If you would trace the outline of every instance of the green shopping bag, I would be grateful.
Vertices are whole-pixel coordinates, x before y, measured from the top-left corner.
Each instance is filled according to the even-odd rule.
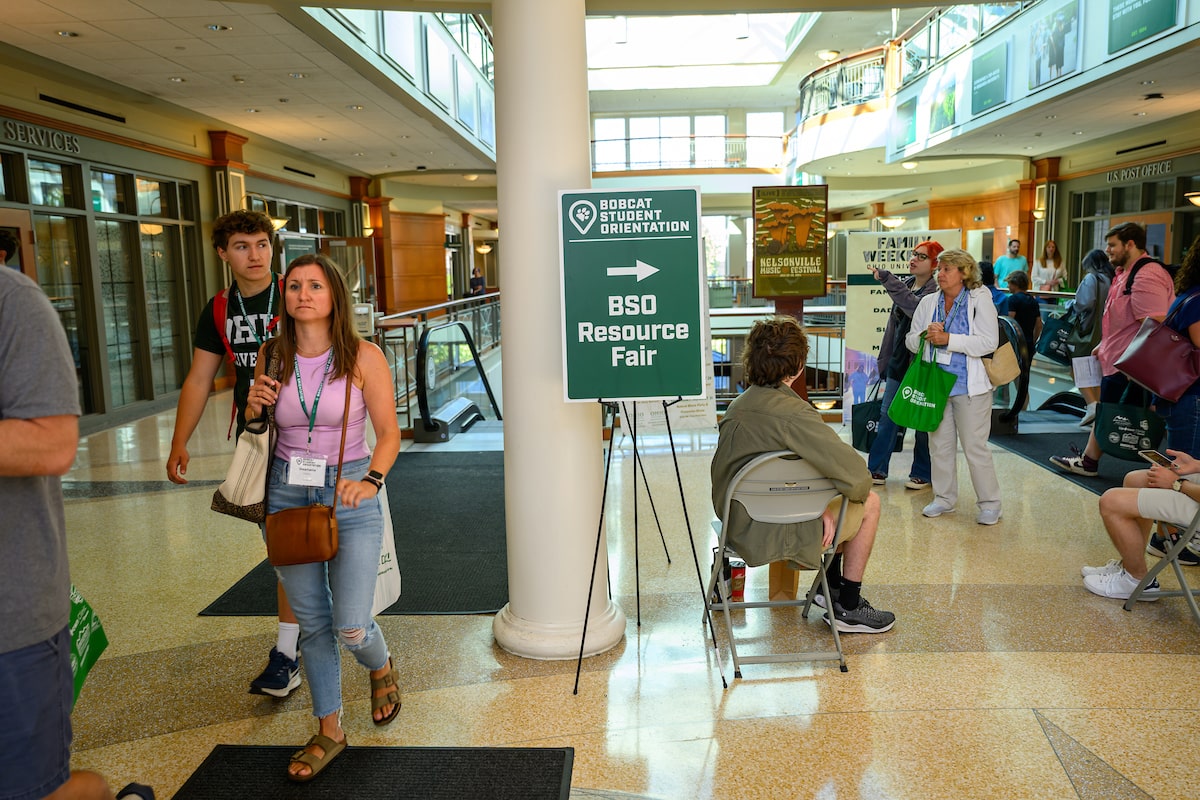
[[[888,410],[889,417],[899,425],[919,431],[932,432],[940,425],[950,393],[957,379],[955,375],[943,369],[934,362],[924,360],[926,337],[921,333],[921,344],[915,359],[910,364]]]
[[[74,680],[74,698],[77,700],[87,674],[109,644],[99,619],[91,607],[72,584],[70,592],[71,607],[69,624],[71,641],[71,664]]]
[[[1151,450],[1157,447],[1165,435],[1165,422],[1157,413],[1149,408],[1148,404],[1138,405],[1128,402],[1129,387],[1117,403],[1099,403],[1094,424],[1094,435],[1102,452],[1127,461],[1142,462],[1139,450]]]

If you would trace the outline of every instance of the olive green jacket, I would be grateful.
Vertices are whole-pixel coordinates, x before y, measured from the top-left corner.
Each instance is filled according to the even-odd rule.
[[[757,455],[776,450],[790,450],[810,462],[852,502],[864,503],[873,483],[863,457],[840,438],[822,419],[819,412],[787,386],[751,386],[731,403],[719,427],[719,439],[711,466],[713,505],[717,515],[721,514],[726,492],[737,471]],[[727,542],[751,567],[787,558],[807,567],[814,567],[820,558],[823,528],[820,520],[784,525],[754,522],[740,504],[735,502],[731,507]]]

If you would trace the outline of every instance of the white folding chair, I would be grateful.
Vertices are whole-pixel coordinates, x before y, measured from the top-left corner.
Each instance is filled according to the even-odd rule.
[[[1198,510],[1185,530],[1173,541],[1166,539],[1170,544],[1164,556],[1150,569],[1123,605],[1125,611],[1131,611],[1143,591],[1168,564],[1172,566],[1180,586],[1180,590],[1159,590],[1157,597],[1184,597],[1194,619],[1200,625],[1200,610],[1195,599],[1200,590],[1191,589],[1186,581],[1184,571],[1178,561],[1178,556],[1191,540],[1200,524],[1200,510]]]
[[[740,609],[803,606],[802,614],[807,615],[818,586],[826,599],[827,608],[833,604],[826,572],[841,539],[847,501],[830,480],[819,474],[811,464],[790,451],[782,450],[763,454],[754,458],[736,473],[723,501],[720,520],[713,524],[719,535],[718,549],[705,596],[709,620],[715,611],[722,611],[733,661],[735,678],[741,678],[741,664],[837,660],[843,673],[847,668],[836,625],[830,625],[835,650],[739,656],[730,614],[730,609]],[[842,500],[834,540],[824,552],[817,570],[817,579],[805,597],[792,600],[730,601],[719,579],[723,556],[727,551],[726,523],[733,503],[740,503],[750,517],[758,522],[780,524],[804,522],[820,518],[831,501],[840,496]]]

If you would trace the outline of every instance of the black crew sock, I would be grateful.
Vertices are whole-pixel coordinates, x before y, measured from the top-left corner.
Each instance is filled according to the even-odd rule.
[[[836,553],[833,557],[826,571],[827,580],[832,590],[837,590],[841,579],[841,575],[842,553]]]
[[[840,589],[838,599],[838,604],[844,609],[848,611],[856,609],[860,605],[862,581],[851,581],[842,576],[840,583]]]

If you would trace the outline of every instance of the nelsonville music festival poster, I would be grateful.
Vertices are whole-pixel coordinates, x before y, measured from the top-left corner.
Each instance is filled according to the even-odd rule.
[[[753,191],[754,217],[753,296],[764,298],[793,297],[821,297],[826,295],[827,261],[827,185],[808,186],[755,187]]]

